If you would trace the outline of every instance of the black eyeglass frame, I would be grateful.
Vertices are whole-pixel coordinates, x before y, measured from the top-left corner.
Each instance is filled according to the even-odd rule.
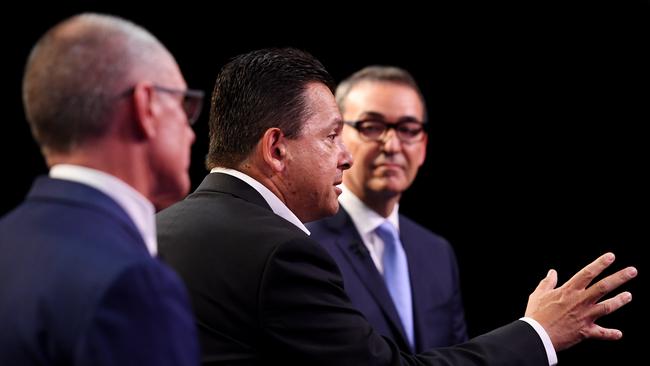
[[[352,121],[344,121],[344,124],[352,127],[357,130],[361,138],[367,141],[382,141],[389,129],[394,129],[399,140],[404,143],[417,143],[422,141],[426,133],[427,122],[422,120],[422,122],[414,120],[401,121],[396,123],[388,123],[384,121],[372,119],[373,120],[365,119],[366,120]],[[375,138],[367,136],[362,132],[364,131],[363,126],[364,123],[374,123],[383,127],[381,132]],[[412,125],[417,124],[419,128],[415,132],[414,137],[406,137],[405,133],[409,133],[411,129],[407,129],[401,128],[407,124]]]
[[[184,96],[181,105],[186,115],[190,126],[196,122],[201,113],[205,94],[204,91],[192,89],[184,89],[186,90],[170,88],[153,84],[152,89],[165,93]],[[136,87],[131,87],[119,95],[126,96],[132,94]]]

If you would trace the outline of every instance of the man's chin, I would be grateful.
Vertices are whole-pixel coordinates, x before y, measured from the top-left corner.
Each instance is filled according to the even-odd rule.
[[[182,200],[186,197],[189,192],[189,184],[187,187],[183,187],[173,191],[169,191],[162,193],[158,194],[153,198],[152,202],[156,209],[157,212],[168,207]]]
[[[388,194],[400,194],[408,188],[408,186],[404,180],[405,179],[395,177],[395,179],[383,177],[383,178],[375,180],[370,186],[371,190],[377,193]]]
[[[183,197],[178,198],[178,196],[173,196],[169,195],[171,196],[157,197],[155,202],[153,202],[154,206],[155,206],[156,212],[160,211],[168,207],[181,200],[182,198]]]
[[[339,205],[338,200],[335,199],[333,203],[328,208],[323,210],[323,218],[335,215],[338,211],[339,209]]]

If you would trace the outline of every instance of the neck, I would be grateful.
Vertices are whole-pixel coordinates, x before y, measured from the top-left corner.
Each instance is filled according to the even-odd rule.
[[[272,170],[260,168],[260,165],[253,162],[249,159],[247,159],[236,167],[235,169],[251,177],[267,188],[286,205],[287,202],[281,188],[278,184],[277,176]]]
[[[387,218],[393,211],[395,207],[399,202],[401,195],[390,192],[386,192],[382,191],[378,192],[369,190],[361,190],[354,186],[350,186],[346,185],[346,187],[366,205],[382,217]]]
[[[46,155],[46,162],[49,168],[57,164],[70,164],[82,166],[98,170],[114,176],[118,178],[131,186],[148,199],[153,202],[151,188],[152,186],[148,168],[146,164],[146,160],[141,157],[142,152],[132,146],[122,145],[107,141],[93,141],[93,143],[83,146],[75,147],[73,151],[66,153],[50,153]]]
[[[386,197],[380,194],[378,198],[370,198],[370,196],[365,196],[364,198],[360,198],[365,204],[376,212],[383,217],[387,218],[393,211],[396,205],[399,201],[399,196],[395,196],[390,198],[386,198]]]

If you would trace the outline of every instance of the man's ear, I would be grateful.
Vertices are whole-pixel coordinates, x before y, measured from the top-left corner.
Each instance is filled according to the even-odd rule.
[[[264,162],[276,172],[279,172],[284,170],[286,162],[286,139],[280,128],[270,128],[265,131],[260,143]]]
[[[148,83],[139,82],[134,86],[132,95],[131,96],[134,107],[134,127],[138,135],[148,139],[154,137],[156,134],[156,120],[155,116],[160,112],[156,110],[157,106],[154,102],[154,91],[152,85]]]

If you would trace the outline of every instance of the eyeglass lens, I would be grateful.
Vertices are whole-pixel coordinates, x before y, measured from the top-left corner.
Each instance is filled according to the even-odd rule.
[[[395,124],[390,124],[380,121],[361,121],[356,123],[356,128],[363,137],[373,140],[381,140],[390,128],[395,129],[398,139],[404,142],[415,142],[420,140],[423,135],[423,123],[412,121],[406,121]]]
[[[159,91],[174,94],[181,94],[183,97],[182,103],[182,107],[187,117],[189,124],[192,125],[198,118],[200,114],[202,106],[203,98],[203,92],[198,90],[185,90],[173,89],[160,86],[154,86],[155,89]]]
[[[185,95],[182,102],[183,108],[187,116],[189,123],[192,124],[197,120],[200,114],[202,105],[202,97],[193,96],[189,95]]]

